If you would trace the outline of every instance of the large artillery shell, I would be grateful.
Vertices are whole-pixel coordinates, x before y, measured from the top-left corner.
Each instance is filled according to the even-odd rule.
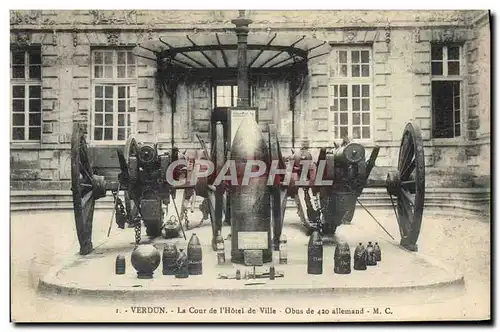
[[[322,274],[323,270],[323,242],[321,236],[318,231],[314,231],[311,235],[309,240],[308,247],[308,259],[307,268],[308,274]]]
[[[269,166],[269,149],[264,139],[259,126],[251,117],[244,119],[239,126],[232,143],[230,156],[230,160],[235,163],[237,175],[238,183],[233,182],[230,191],[231,235],[231,261],[240,264],[244,264],[244,256],[243,249],[240,248],[240,233],[244,232],[249,236],[261,236],[266,238],[267,244],[267,248],[263,250],[263,262],[268,263],[272,261],[271,220],[271,200],[270,189],[267,183],[267,168],[262,176],[250,178],[246,177],[247,181],[243,184],[243,179],[245,179],[246,167],[249,161],[261,161]]]
[[[188,243],[187,249],[188,265],[189,275],[202,275],[202,250],[200,242],[196,234],[193,233]]]
[[[115,272],[117,275],[121,275],[125,274],[126,268],[126,263],[125,258],[123,255],[119,255],[116,257],[115,268]]]

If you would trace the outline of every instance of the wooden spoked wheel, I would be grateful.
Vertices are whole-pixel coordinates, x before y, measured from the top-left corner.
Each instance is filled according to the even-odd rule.
[[[388,191],[397,197],[396,210],[401,236],[401,245],[409,250],[416,251],[417,247],[416,243],[418,239],[421,227],[423,213],[425,192],[425,164],[423,143],[420,130],[414,123],[408,123],[404,130],[399,153],[398,167],[396,173],[388,176]]]
[[[136,204],[133,199],[134,195],[133,196],[131,192],[134,186],[130,185],[130,188],[124,192],[125,207],[128,218],[129,223],[134,222],[138,214]],[[137,154],[137,141],[134,135],[131,135],[127,140],[124,149],[124,155],[126,163],[129,168],[129,157],[133,155],[136,156]],[[129,169],[127,175],[131,175]]]
[[[78,124],[74,124],[71,143],[71,174],[74,215],[76,224],[76,230],[80,247],[80,254],[85,255],[89,253],[93,250],[92,237],[92,230],[95,202],[97,196],[94,191],[94,182],[89,156],[88,149],[83,130]]]
[[[216,249],[215,238],[222,227],[223,212],[225,207],[224,204],[224,193],[225,189],[223,185],[218,185],[215,189],[215,206],[213,210],[210,214],[213,234],[213,238],[212,245],[215,246],[215,251]],[[224,129],[222,123],[217,123],[216,128],[214,145],[212,151],[212,160],[214,163],[215,170],[214,174],[217,176],[222,169],[224,165],[225,161],[225,150]],[[212,179],[215,180],[215,177]]]
[[[278,251],[279,245],[279,239],[282,232],[286,203],[286,189],[282,189],[279,184],[275,181],[271,190],[272,204],[273,228],[273,241],[274,249]],[[271,124],[268,126],[269,142],[269,147],[270,165],[277,162],[277,169],[286,169],[285,162],[281,152],[276,125]]]

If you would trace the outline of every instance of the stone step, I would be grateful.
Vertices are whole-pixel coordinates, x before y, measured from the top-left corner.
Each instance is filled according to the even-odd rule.
[[[471,189],[459,188],[431,188],[426,192],[425,203],[425,208],[441,211],[447,211],[464,212],[488,216],[490,213],[490,193],[489,189],[470,188]],[[55,210],[60,210],[73,209],[73,203],[70,191],[11,191],[10,205],[11,211]],[[366,189],[361,196],[360,200],[363,205],[368,208],[391,208],[391,202],[389,197],[384,189]],[[113,199],[110,194],[100,200],[96,206],[97,209],[111,209],[113,206]],[[288,199],[287,204],[287,208],[295,208],[295,203],[293,199]],[[197,197],[194,209],[198,209],[198,205],[202,202],[202,197]]]

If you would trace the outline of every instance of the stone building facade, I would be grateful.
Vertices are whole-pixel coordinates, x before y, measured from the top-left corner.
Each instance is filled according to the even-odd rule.
[[[400,142],[405,123],[412,120],[420,126],[424,141],[428,187],[490,187],[490,36],[489,13],[485,11],[404,11],[394,12],[372,11],[246,11],[252,20],[251,31],[272,32],[292,32],[313,37],[331,44],[331,54],[311,66],[303,88],[295,102],[294,147],[308,146],[315,152],[322,146],[330,146],[335,138],[347,134],[365,144],[369,150],[377,143],[381,148],[373,177],[382,177],[397,165]],[[137,44],[160,37],[210,32],[231,33],[231,20],[239,15],[236,11],[116,11],[79,10],[45,11],[11,11],[11,190],[21,191],[44,190],[66,190],[70,188],[70,143],[73,122],[80,122],[88,129],[90,145],[106,147],[123,144],[127,134],[134,133],[169,147],[172,137],[180,149],[200,149],[195,133],[209,141],[211,133],[211,112],[217,97],[227,102],[233,83],[216,83],[206,80],[180,85],[177,92],[177,108],[172,118],[169,100],[157,87],[156,68],[146,65],[132,55],[132,50]],[[289,109],[288,86],[283,80],[268,80],[264,77],[252,82],[252,105],[258,108],[260,124],[264,131],[266,122],[278,125],[281,145],[285,155],[292,147],[292,115]],[[110,166],[117,166],[116,154],[109,154]],[[214,84],[226,88],[219,96]]]

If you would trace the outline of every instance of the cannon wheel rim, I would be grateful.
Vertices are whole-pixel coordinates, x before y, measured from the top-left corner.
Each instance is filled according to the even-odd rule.
[[[212,228],[213,238],[212,244],[214,245],[215,238],[222,227],[222,217],[224,208],[223,203],[224,202],[223,198],[224,190],[223,186],[218,185],[214,194],[215,194],[215,205],[213,211],[210,208],[210,216]],[[216,126],[214,148],[212,154],[212,158],[215,163],[216,177],[224,166],[225,160],[225,156],[224,149],[225,151],[224,133],[224,129],[222,123],[217,123]]]
[[[76,226],[76,230],[80,246],[80,254],[85,255],[89,253],[93,250],[92,239],[92,228],[95,204],[94,189],[92,174],[92,170],[89,157],[87,145],[82,128],[78,124],[74,124],[71,143],[71,179],[72,185],[73,207]]]
[[[287,206],[286,205],[286,198],[283,203],[282,199],[281,188],[273,185],[271,190],[271,194],[273,202],[272,206],[273,224],[273,241],[276,250],[278,245],[282,230],[285,210],[283,205]],[[285,169],[286,167],[284,159],[282,155],[278,137],[277,128],[273,123],[268,126],[269,140],[269,154],[271,164],[274,160],[278,160],[278,169]]]
[[[129,215],[129,222],[133,222],[135,219],[138,213],[135,202],[131,198],[131,194],[132,188],[128,188],[128,190],[124,192],[125,209],[128,217]],[[124,149],[124,156],[128,168],[129,162],[129,157],[132,155],[136,155],[137,151],[137,141],[135,135],[130,135],[127,140]]]
[[[286,167],[283,156],[282,155],[278,137],[277,129],[276,125],[272,124],[270,124],[268,128],[269,134],[269,144],[270,158],[271,162],[274,160],[279,160],[278,167],[281,168],[286,168]]]
[[[129,158],[132,153],[130,152],[133,152],[133,155],[136,155],[137,151],[137,141],[135,135],[130,135],[132,136],[129,136],[126,142],[124,149],[124,154],[126,162],[128,163]]]
[[[216,124],[216,133],[215,146],[214,153],[213,157],[215,162],[215,168],[217,171],[217,174],[223,166],[225,162],[225,152],[224,154],[225,147],[223,129],[224,129],[222,124]]]
[[[399,227],[402,239],[401,242],[405,245],[415,245],[418,239],[421,227],[423,213],[425,194],[425,164],[423,143],[420,130],[414,123],[408,123],[403,133],[399,154],[397,175],[399,183],[397,197],[397,209]]]

